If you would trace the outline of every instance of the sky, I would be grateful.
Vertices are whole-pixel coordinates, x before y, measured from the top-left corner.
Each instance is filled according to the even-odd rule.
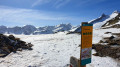
[[[110,15],[113,11],[118,10],[120,10],[120,0],[0,0],[0,25],[3,25],[11,27],[14,26],[32,25],[40,27],[41,26],[50,26],[57,25],[63,23],[65,24],[70,23],[73,25],[80,25],[82,21],[83,22],[87,22],[94,19],[99,17],[104,13],[108,15]]]

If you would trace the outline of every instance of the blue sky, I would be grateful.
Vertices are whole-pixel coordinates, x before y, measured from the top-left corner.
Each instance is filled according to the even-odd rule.
[[[73,25],[78,25],[82,22],[84,22],[89,21],[98,17],[101,16],[102,13],[108,14],[108,15],[112,13],[112,12],[116,10],[120,10],[120,0],[0,0],[0,25],[11,26],[21,26],[29,24],[31,25],[38,26],[42,26],[55,25],[63,23],[71,23]]]

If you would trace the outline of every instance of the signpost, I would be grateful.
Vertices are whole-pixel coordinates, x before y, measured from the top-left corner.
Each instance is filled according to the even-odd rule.
[[[93,31],[92,33],[93,29],[93,24],[83,23],[82,22],[81,31],[82,29],[81,34],[81,48],[80,61],[80,65],[84,67],[86,67],[86,64],[91,63],[91,57],[92,43],[92,35]]]
[[[71,57],[70,60],[70,67],[86,67],[86,64],[91,63],[91,58],[92,44],[92,38],[93,28],[93,24],[89,24],[84,22],[83,24],[82,22],[81,31],[81,48],[80,59],[74,58],[76,57]]]

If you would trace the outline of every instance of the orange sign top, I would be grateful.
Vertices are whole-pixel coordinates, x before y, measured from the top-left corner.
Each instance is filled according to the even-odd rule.
[[[92,35],[93,31],[92,33],[93,29],[93,26],[82,26],[82,31],[81,36],[82,34],[82,40],[81,45],[82,43],[82,49],[87,48],[93,47],[92,46]]]

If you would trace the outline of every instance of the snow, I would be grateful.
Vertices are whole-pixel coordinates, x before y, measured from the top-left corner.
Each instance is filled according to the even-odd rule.
[[[81,35],[76,34],[72,34],[66,35],[66,34],[68,30],[73,31],[80,27],[81,26],[77,26],[73,28],[72,27],[70,24],[62,24],[55,26],[38,27],[36,31],[35,28],[36,27],[32,26],[26,27],[26,29],[32,28],[31,29],[31,31],[35,33],[36,32],[36,34],[40,34],[40,35],[23,35],[25,34],[19,35],[14,35],[19,38],[20,38],[24,41],[29,42],[27,43],[31,42],[34,46],[33,45],[33,50],[23,50],[22,52],[18,51],[15,53],[10,53],[7,57],[3,58],[0,58],[0,67],[67,67],[68,64],[70,64],[70,57],[73,56],[79,59],[80,57],[80,49],[79,45],[81,44]],[[112,19],[118,15],[118,11],[117,13],[116,11],[112,13],[109,18],[105,19],[104,20],[103,22],[99,22],[94,24],[93,37],[93,44],[97,43],[104,37],[109,37],[113,35],[111,34],[105,34],[105,32],[120,33],[120,29],[118,28],[100,29],[102,25],[106,23],[107,21]],[[104,57],[94,56],[92,55],[92,63],[88,64],[87,63],[87,67],[120,67],[120,60],[115,59],[108,57]],[[57,32],[59,33],[53,34],[49,34],[51,33],[54,33],[52,32]],[[94,54],[95,52],[95,50],[92,50],[92,54]],[[65,30],[65,32],[59,32],[58,31],[62,31]],[[117,23],[115,24],[120,24],[120,21]],[[2,30],[1,28],[2,32],[4,32],[3,30]],[[6,29],[6,27],[3,27],[4,28]],[[8,35],[10,35],[9,34],[5,34]],[[45,33],[43,34],[40,33]],[[101,21],[100,19],[99,21]],[[0,27],[2,28],[2,26]]]
[[[98,22],[93,25],[94,29],[98,29],[101,28],[102,24],[103,25],[108,21],[114,18],[119,14],[115,11],[115,12],[112,13],[109,18],[105,20],[102,22]]]
[[[120,21],[117,23],[115,24],[120,24]]]
[[[120,12],[118,11],[114,11],[110,16],[108,15],[103,14],[98,18],[95,19],[88,22],[89,24],[93,24],[93,28],[95,29],[99,29],[108,21],[116,17],[116,15],[117,17]],[[78,26],[77,28],[77,26],[69,31],[71,31],[71,32],[75,31],[76,32],[81,32],[81,27],[80,29],[81,26],[82,25]],[[119,22],[115,24],[120,24],[120,22]],[[107,24],[108,24],[108,23],[107,22]],[[107,25],[107,27],[108,27],[108,26]]]
[[[88,23],[94,24],[97,23],[102,22],[109,18],[109,16],[104,14],[102,14],[99,18],[89,21]]]
[[[34,44],[33,49],[32,51],[27,51],[25,50],[21,52],[13,53],[12,53],[8,56],[4,58],[0,58],[0,66],[7,67],[7,66],[12,67],[26,67],[30,66],[47,67],[63,67],[67,64],[69,64],[69,60],[71,56],[75,56],[75,57],[79,58],[80,54],[80,48],[78,47],[80,43],[80,36],[78,35],[73,35],[57,34],[51,34],[47,35],[26,35],[22,36],[20,35],[16,35],[16,37],[18,37],[23,38],[21,39],[27,42],[32,42],[30,43]]]
[[[32,51],[24,50],[21,52],[17,51],[17,53],[12,53],[8,55],[8,56],[4,58],[0,58],[0,66],[3,67],[36,67],[34,66],[39,67],[67,67],[67,63],[68,65],[70,62],[70,57],[73,56],[77,58],[80,58],[80,47],[77,47],[80,45],[81,41],[81,36],[77,34],[73,34],[65,35],[67,34],[60,32],[62,33],[53,34],[49,34],[33,35],[16,35],[14,36],[18,37],[27,42],[32,42],[30,43],[34,44],[33,49]],[[92,63],[88,64],[87,63],[87,67],[119,67],[120,65],[119,66],[120,61],[113,59],[109,57],[102,57],[94,56],[92,55]],[[93,32],[93,43],[97,43],[98,41],[102,39],[102,37],[107,37],[112,35],[110,34],[104,34],[105,32],[109,32],[120,33],[120,29],[111,28],[109,29],[94,29]],[[95,52],[95,50],[92,50],[92,54],[94,54]]]

